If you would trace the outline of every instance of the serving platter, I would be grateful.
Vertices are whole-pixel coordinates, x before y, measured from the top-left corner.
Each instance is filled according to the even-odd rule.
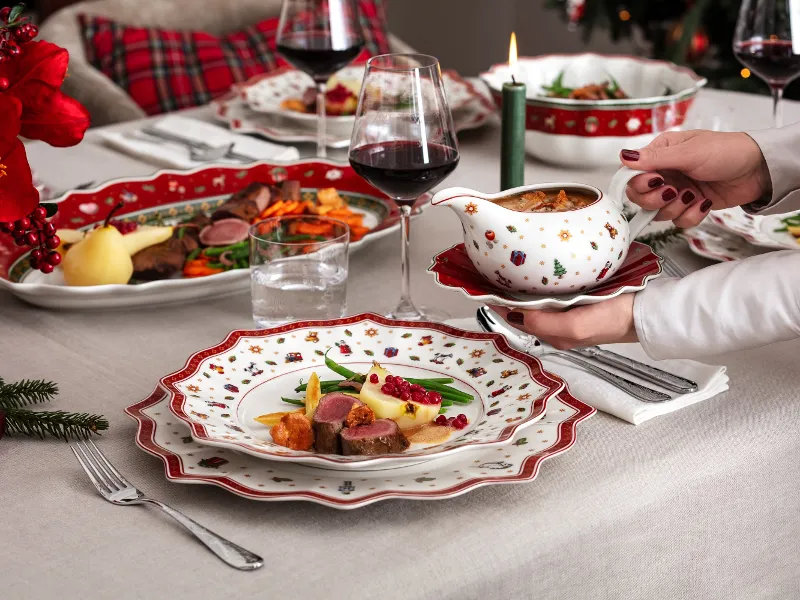
[[[170,413],[167,393],[158,386],[149,397],[125,409],[126,413],[137,421],[136,444],[144,451],[162,460],[167,480],[178,483],[215,485],[244,498],[265,501],[303,500],[338,509],[353,509],[388,499],[433,500],[452,498],[483,486],[531,481],[537,477],[542,462],[568,450],[576,441],[577,425],[595,413],[595,409],[574,398],[566,388],[548,400],[545,416],[532,427],[519,432],[502,447],[481,449],[421,465],[399,468],[391,471],[339,472],[283,462],[268,462],[230,449],[198,444],[185,426]]]
[[[133,220],[141,224],[170,223],[201,211],[210,210],[220,205],[233,193],[253,182],[276,183],[286,180],[300,180],[302,194],[312,196],[320,188],[335,187],[353,210],[364,214],[364,225],[372,229],[360,240],[350,244],[352,253],[399,228],[399,210],[394,202],[357,175],[347,163],[314,159],[282,163],[260,162],[244,165],[208,165],[187,171],[163,170],[147,176],[112,180],[90,189],[70,192],[58,199],[59,211],[52,220],[58,229],[90,229],[103,220],[110,207],[122,200],[125,204],[116,216],[121,220]],[[150,306],[207,299],[243,291],[249,288],[250,275],[246,268],[191,279],[170,279],[136,284],[72,287],[65,285],[59,268],[48,276],[30,268],[27,249],[16,247],[11,236],[1,236],[0,241],[0,289],[7,289],[20,298],[35,305],[51,308],[90,309]],[[414,208],[414,215],[419,215],[429,196],[425,195]]]
[[[271,140],[284,143],[316,143],[316,122],[302,119],[298,120],[295,115],[286,115],[287,111],[283,111],[279,114],[270,114],[253,110],[238,90],[234,89],[213,101],[212,106],[215,118],[227,124],[230,129],[235,132],[262,136]],[[496,109],[485,85],[478,80],[472,81],[464,79],[463,84],[470,94],[470,101],[453,111],[454,129],[458,132],[478,128],[496,117]],[[341,120],[332,120],[327,127],[326,145],[330,148],[348,148],[350,141],[353,121]]]
[[[201,443],[227,448],[274,461],[320,466],[330,469],[353,470],[397,468],[476,449],[505,445],[517,431],[531,426],[543,417],[546,401],[564,387],[563,379],[544,371],[538,359],[512,349],[501,335],[465,331],[443,324],[396,321],[368,313],[342,319],[298,322],[259,331],[233,331],[220,344],[193,354],[181,370],[161,378],[161,384],[168,394],[171,413],[188,424],[193,438]],[[440,443],[414,444],[403,453],[372,456],[348,456],[292,450],[273,442],[268,428],[255,421],[256,416],[297,408],[281,401],[281,397],[302,398],[293,389],[316,372],[321,380],[341,378],[324,366],[327,351],[336,362],[356,372],[367,373],[375,360],[395,375],[420,378],[447,377],[456,380],[451,386],[475,396],[471,404],[449,406],[447,415],[466,414],[470,424]]]
[[[471,299],[489,304],[520,308],[557,310],[569,307],[592,304],[613,298],[621,294],[634,292],[644,289],[649,281],[661,275],[661,258],[647,245],[633,241],[623,263],[617,271],[602,284],[589,290],[571,293],[559,296],[536,296],[516,293],[511,290],[502,289],[489,282],[475,267],[469,257],[463,242],[435,255],[432,263],[428,270],[436,279],[436,283],[441,287],[459,292]]]

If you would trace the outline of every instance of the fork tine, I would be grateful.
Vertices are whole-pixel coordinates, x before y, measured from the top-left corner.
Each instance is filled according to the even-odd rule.
[[[85,441],[82,442],[84,450],[88,453],[96,469],[104,476],[104,480],[112,485],[115,489],[111,491],[121,490],[125,488],[124,484],[120,483],[105,466],[102,462]]]
[[[72,445],[71,449],[75,455],[84,470],[99,493],[103,495],[113,492],[105,482],[100,483],[102,478],[99,474],[89,462],[87,457],[86,461],[82,458],[81,454],[83,454],[83,449],[76,445]]]
[[[91,446],[94,449],[95,453],[101,460],[105,465],[122,484],[126,487],[135,487],[122,476],[108,460],[100,450],[94,443],[91,439],[86,440]]]

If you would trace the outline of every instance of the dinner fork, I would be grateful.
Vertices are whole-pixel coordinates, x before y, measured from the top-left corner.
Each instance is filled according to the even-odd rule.
[[[212,158],[207,158],[204,160],[217,160],[221,158],[227,158],[243,162],[254,162],[257,158],[232,151],[235,143],[231,143],[221,146],[215,146],[202,142],[160,130],[154,127],[143,127],[140,132],[146,135],[183,146],[190,150],[193,155],[193,160],[201,161],[204,159],[198,158],[194,158],[194,156],[216,156]],[[224,150],[221,155],[217,155],[223,148]]]
[[[254,570],[263,566],[263,559],[251,552],[217,535],[176,510],[158,501],[147,497],[124,478],[90,439],[89,441],[73,444],[71,448],[82,467],[101,496],[112,504],[125,506],[145,503],[157,506],[182,525],[228,565],[240,570]]]
[[[662,261],[662,269],[665,274],[671,277],[682,278],[686,276],[688,272],[677,264],[673,259],[668,256],[665,256]]]

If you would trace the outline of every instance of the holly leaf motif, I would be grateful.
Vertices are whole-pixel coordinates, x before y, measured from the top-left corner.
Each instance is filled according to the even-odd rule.
[[[409,359],[413,361],[418,361],[420,360],[419,356],[411,355],[413,356],[409,356]]]
[[[277,341],[278,344],[283,344],[285,342],[285,338],[281,337],[282,338],[278,338]]]
[[[504,359],[500,358],[497,358],[492,360],[493,363],[500,363],[504,362]]]
[[[491,387],[495,382],[494,380],[490,380],[486,385],[487,387]]]
[[[520,385],[518,389],[521,390],[522,390],[526,389],[529,385],[529,383],[525,383],[521,385]]]
[[[444,347],[449,348],[455,346],[456,344],[455,342],[452,342],[444,344]]]
[[[350,330],[346,329],[345,331],[344,329],[344,334],[349,337],[352,337],[352,332]]]
[[[364,350],[364,353],[368,356],[374,356],[374,352],[370,350]]]
[[[524,445],[528,443],[526,438],[521,438],[514,442],[515,447],[516,446],[519,446]]]

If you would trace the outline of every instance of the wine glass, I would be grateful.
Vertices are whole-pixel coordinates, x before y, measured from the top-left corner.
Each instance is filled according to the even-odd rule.
[[[733,50],[737,59],[754,73],[766,81],[771,90],[773,99],[773,119],[775,128],[782,126],[781,102],[784,87],[800,74],[800,32],[797,40],[793,40],[792,31],[793,19],[796,25],[800,24],[800,6],[796,1],[778,0],[743,0],[741,6],[734,36]]]
[[[386,316],[403,320],[445,320],[448,316],[443,312],[414,306],[410,293],[409,248],[409,230],[411,210],[417,199],[444,180],[457,167],[459,156],[451,112],[446,97],[438,60],[431,56],[415,54],[388,54],[371,58],[367,64],[359,100],[349,153],[350,164],[359,175],[392,198],[400,208],[402,245],[401,250],[402,280],[400,304]]]
[[[364,45],[356,0],[283,0],[277,36],[277,50],[288,62],[314,79],[317,90],[317,157],[326,158],[326,84],[329,78],[359,55]]]

